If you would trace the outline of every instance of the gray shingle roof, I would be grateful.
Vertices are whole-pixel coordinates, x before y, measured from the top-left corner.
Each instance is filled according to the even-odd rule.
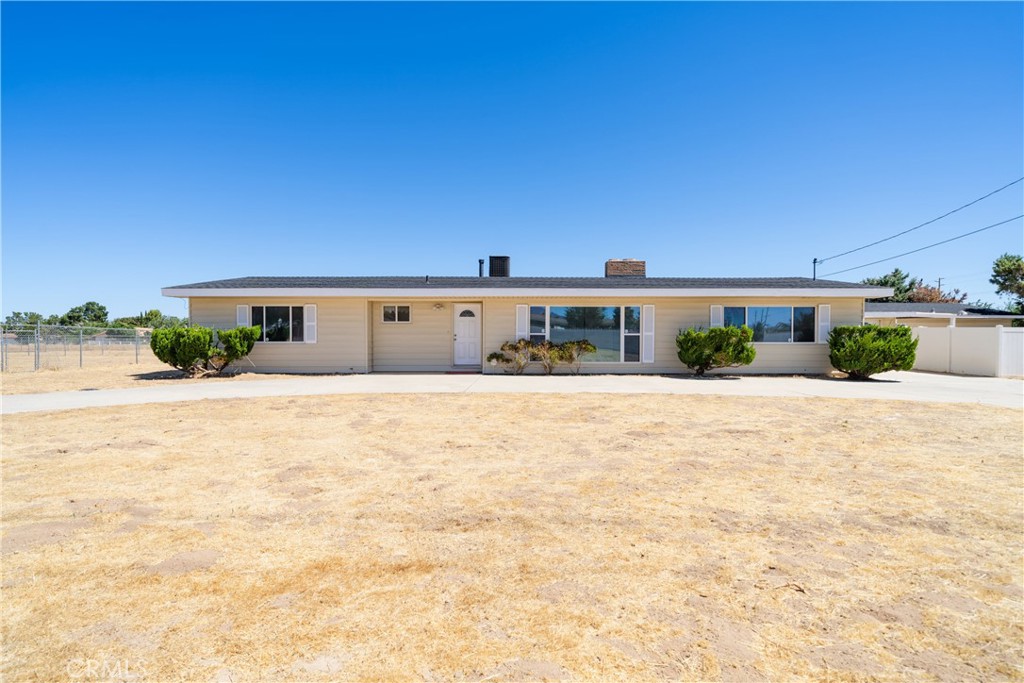
[[[167,289],[251,289],[284,288],[378,289],[484,288],[488,289],[537,288],[649,289],[658,288],[703,289],[763,289],[767,288],[798,289],[812,288],[821,289],[872,289],[871,285],[796,277],[766,278],[710,278],[614,277],[452,277],[426,276],[280,277],[252,276],[179,285]]]
[[[1014,316],[1012,312],[996,309],[975,307],[968,304],[948,303],[917,303],[895,302],[865,302],[865,312],[880,313],[908,314],[917,313],[935,313],[982,316]]]

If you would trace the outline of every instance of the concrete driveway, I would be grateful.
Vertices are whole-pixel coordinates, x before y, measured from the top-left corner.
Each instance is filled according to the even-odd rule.
[[[452,375],[446,374],[387,374],[320,376],[234,382],[176,384],[172,381],[162,385],[142,388],[60,392],[3,396],[0,405],[0,414],[61,410],[108,406],[235,398],[343,394],[405,393],[599,393],[709,395],[783,397],[809,397],[896,400],[979,404],[1018,409],[1024,407],[1024,381],[998,378],[967,377],[911,372],[895,372],[879,375],[875,381],[859,382],[809,377],[720,377],[697,379],[690,376],[623,376],[619,375],[571,376]]]

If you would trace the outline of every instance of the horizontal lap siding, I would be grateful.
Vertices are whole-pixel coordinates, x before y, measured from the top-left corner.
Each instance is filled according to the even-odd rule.
[[[690,371],[678,360],[675,340],[678,330],[690,327],[710,327],[710,305],[739,306],[804,306],[831,305],[831,326],[862,324],[863,302],[859,299],[817,299],[801,298],[759,299],[755,300],[732,297],[692,299],[646,299],[639,296],[635,298],[572,298],[550,297],[526,300],[492,299],[485,301],[483,343],[485,356],[515,336],[515,313],[517,304],[557,306],[562,305],[594,306],[637,305],[653,304],[655,308],[655,363],[584,363],[581,372],[600,373],[685,373]],[[756,343],[757,357],[753,365],[727,370],[731,373],[824,373],[830,369],[827,344],[807,343],[768,344]],[[484,372],[503,372],[501,368],[486,366]]]
[[[224,329],[236,326],[236,305],[278,305],[299,306],[307,304],[317,304],[317,343],[257,343],[249,358],[253,365],[244,360],[237,363],[238,367],[263,372],[358,372],[367,372],[367,302],[362,299],[327,298],[323,299],[271,298],[238,299],[234,298],[192,298],[190,302],[190,318],[194,324]]]
[[[386,302],[375,301],[371,303],[372,315],[372,365],[374,371],[432,371],[451,370],[453,353],[452,302],[443,302],[443,310],[434,310],[435,301],[425,302],[402,301]],[[383,323],[382,318],[382,306],[395,305],[411,305],[411,323]]]

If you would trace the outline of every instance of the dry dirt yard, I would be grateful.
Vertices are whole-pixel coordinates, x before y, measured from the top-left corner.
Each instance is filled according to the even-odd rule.
[[[85,366],[80,368],[75,365],[44,367],[37,371],[31,371],[32,364],[12,365],[12,371],[0,373],[0,394],[5,395],[67,391],[151,387],[163,383],[230,382],[284,378],[294,378],[295,375],[260,374],[246,371],[246,363],[244,359],[229,368],[229,374],[198,379],[189,378],[179,371],[157,360],[148,349],[144,350],[137,365],[134,360],[134,349],[126,351],[109,350],[105,356],[94,356],[85,360]],[[73,355],[74,364],[78,357]]]
[[[2,674],[4,681],[84,680],[89,671],[152,680],[797,680],[1021,680],[1024,676],[1022,421],[1020,411],[969,406],[834,400],[592,395],[410,395],[277,398],[144,406],[8,416],[3,419]]]

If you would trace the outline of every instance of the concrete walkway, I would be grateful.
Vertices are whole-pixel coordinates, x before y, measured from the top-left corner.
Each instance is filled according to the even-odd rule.
[[[697,379],[685,376],[517,376],[495,375],[395,374],[296,377],[284,379],[178,384],[171,382],[143,388],[61,392],[3,396],[0,405],[0,414],[77,409],[95,407],[217,399],[344,394],[409,393],[593,393],[662,394],[875,399],[977,404],[1020,409],[1024,406],[1024,381],[1011,379],[967,377],[910,372],[895,372],[879,375],[876,381],[865,382],[799,377],[757,377]]]

